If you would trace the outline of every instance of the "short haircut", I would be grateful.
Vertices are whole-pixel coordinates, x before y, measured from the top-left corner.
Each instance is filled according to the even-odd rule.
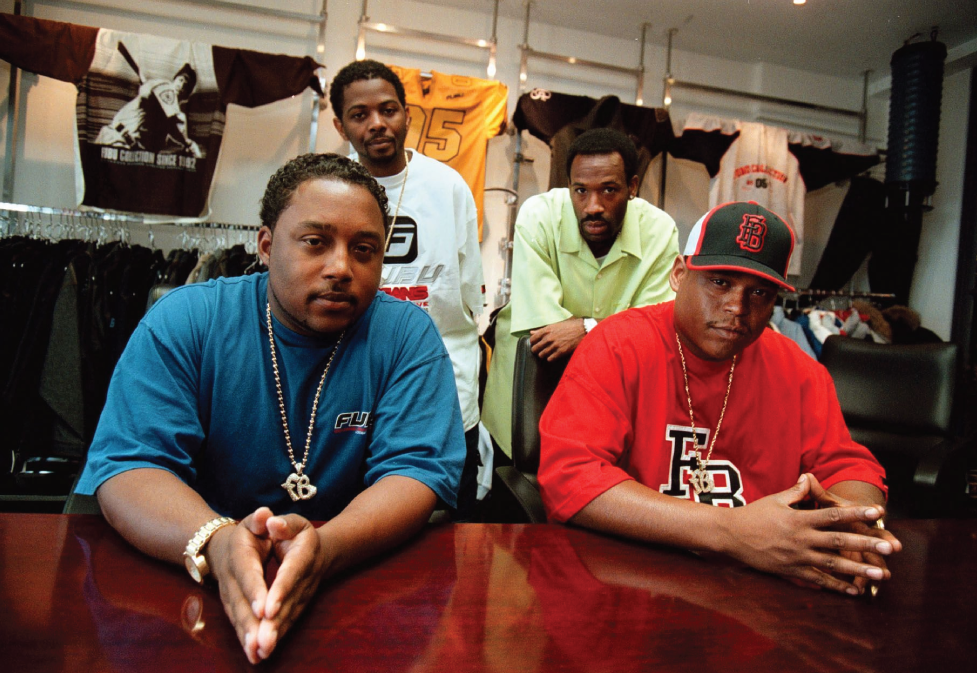
[[[291,160],[275,172],[269,181],[260,204],[260,215],[261,223],[273,231],[282,212],[288,205],[293,194],[302,183],[312,179],[333,179],[352,185],[359,185],[367,189],[376,201],[383,217],[383,226],[386,233],[390,225],[388,214],[388,200],[384,189],[362,165],[344,156],[332,153],[316,154],[308,152]]]
[[[607,128],[597,128],[584,132],[572,143],[569,149],[566,162],[566,173],[569,179],[574,158],[578,155],[599,155],[616,153],[620,155],[623,161],[626,181],[637,175],[638,159],[637,149],[629,137],[622,132]]]
[[[336,117],[342,120],[345,88],[356,81],[376,79],[383,79],[391,84],[401,105],[406,108],[406,96],[403,84],[397,75],[386,65],[374,60],[363,60],[352,62],[341,69],[332,80],[329,91],[330,104]]]

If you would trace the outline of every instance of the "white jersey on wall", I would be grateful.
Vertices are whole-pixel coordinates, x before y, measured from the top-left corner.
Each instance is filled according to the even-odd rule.
[[[800,133],[758,123],[723,119],[690,112],[681,135],[669,150],[673,156],[695,160],[705,164],[710,176],[710,208],[731,201],[755,201],[786,219],[795,231],[795,246],[788,271],[792,275],[800,275],[804,236],[804,200],[807,192],[837,180],[846,179],[867,169],[879,161],[877,152],[859,143],[834,141],[821,136]]]
[[[476,317],[481,314],[486,299],[477,226],[477,213],[472,193],[460,174],[440,162],[408,149],[409,169],[396,175],[376,179],[386,190],[391,218],[400,204],[384,263],[380,289],[390,295],[412,302],[428,311],[443,339],[452,361],[465,430],[472,429],[479,421],[478,398],[479,347]],[[401,200],[400,195],[407,174],[406,192]]]

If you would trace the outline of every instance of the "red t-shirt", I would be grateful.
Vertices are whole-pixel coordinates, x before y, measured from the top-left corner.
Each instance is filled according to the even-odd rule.
[[[695,466],[689,410],[675,335],[672,302],[622,312],[603,321],[581,342],[542,418],[539,478],[544,503],[551,518],[566,522],[601,493],[631,478],[664,494],[720,506],[740,506],[793,486],[801,473],[812,472],[825,488],[846,480],[864,481],[884,490],[884,471],[868,450],[852,440],[843,419],[832,380],[826,369],[801,351],[792,341],[768,330],[738,357],[724,419],[708,468],[715,482],[714,491],[697,495],[687,482]],[[684,349],[699,445],[708,447],[726,393],[730,363],[703,361]]]

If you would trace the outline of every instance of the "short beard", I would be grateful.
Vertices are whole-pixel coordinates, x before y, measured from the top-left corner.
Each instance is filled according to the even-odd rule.
[[[286,324],[285,321],[279,320],[286,327],[300,334],[319,338],[326,337],[333,337],[338,338],[338,332],[323,332],[315,329],[306,321],[297,317],[287,310],[274,291],[271,281],[269,276],[268,287],[269,301],[274,300],[272,304],[272,312],[274,313],[276,308],[287,318],[290,324]],[[296,330],[294,326],[302,327],[302,331]]]

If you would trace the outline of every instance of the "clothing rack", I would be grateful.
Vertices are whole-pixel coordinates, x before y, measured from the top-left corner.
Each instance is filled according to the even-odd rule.
[[[467,46],[487,50],[489,54],[489,60],[486,71],[488,79],[495,79],[496,71],[497,30],[499,0],[494,1],[491,37],[487,39],[479,38],[469,38],[449,35],[403,27],[381,22],[371,22],[368,13],[368,0],[363,0],[361,16],[358,23],[359,27],[355,57],[357,61],[366,58],[366,34],[370,31],[381,33],[399,35],[451,44]]]
[[[132,227],[144,228],[150,249],[156,247],[155,227],[167,227],[173,233],[179,232],[178,240],[181,248],[220,248],[228,246],[227,233],[233,233],[236,241],[245,245],[248,252],[256,253],[257,240],[254,234],[262,226],[257,224],[240,224],[216,222],[167,220],[139,214],[68,209],[0,202],[0,239],[15,236],[45,239],[54,241],[72,238],[100,243],[115,239],[127,244],[131,241]]]
[[[862,106],[860,110],[855,110],[818,104],[799,100],[679,80],[672,75],[672,63],[673,39],[679,28],[670,28],[667,33],[666,72],[664,78],[663,107],[668,110],[673,102],[672,93],[675,88],[712,94],[730,96],[765,103],[769,103],[836,115],[859,120],[859,142],[866,143],[867,125],[868,80],[871,70],[866,70],[863,74]],[[659,207],[664,208],[666,176],[667,172],[667,155],[663,155],[660,176]]]
[[[681,88],[708,93],[731,96],[762,102],[778,104],[853,118],[859,120],[859,140],[864,143],[866,139],[868,84],[868,77],[871,71],[863,72],[863,87],[862,108],[858,110],[829,106],[797,100],[757,93],[702,84],[680,80],[673,77],[671,70],[671,65],[674,35],[678,32],[678,28],[670,28],[668,32],[666,63],[666,73],[664,79],[663,107],[668,108],[672,102],[672,88]]]
[[[636,80],[636,105],[643,105],[643,91],[645,46],[647,31],[651,24],[646,22],[641,24],[640,54],[637,68],[631,68],[536,50],[529,46],[529,34],[530,18],[532,2],[527,2],[526,7],[523,42],[520,46],[521,56],[519,81],[520,85],[520,91],[525,91],[528,80],[528,61],[530,57],[553,61],[576,66],[584,66],[634,76]]]
[[[499,243],[499,249],[504,261],[502,276],[499,281],[499,289],[497,307],[503,306],[507,303],[511,290],[512,247],[511,239],[518,210],[518,192],[512,189],[501,187],[491,187],[485,189],[486,192],[501,192],[505,194],[505,202],[507,206],[507,230],[509,238],[502,238]]]
[[[849,307],[854,300],[867,300],[875,304],[892,304],[896,299],[896,295],[891,293],[883,293],[837,290],[805,289],[797,289],[793,291],[781,291],[778,296],[778,303],[783,306],[792,300],[799,309],[805,300],[815,303],[825,299],[839,298],[848,300]]]
[[[317,25],[317,35],[313,58],[322,58],[325,53],[325,38],[327,18],[327,0],[322,0],[322,8],[319,14],[310,14],[254,5],[247,5],[225,0],[168,0],[198,7],[202,5],[213,8],[287,20],[305,22]],[[6,150],[2,198],[3,202],[11,202],[13,197],[18,139],[21,80],[21,70],[11,65],[7,104]],[[36,4],[103,10],[112,8],[101,4],[84,0],[15,0],[12,15],[22,15],[25,5],[30,6]],[[308,150],[313,153],[316,147],[320,101],[318,95],[313,102]],[[157,16],[143,4],[131,3],[126,6],[125,11],[152,17]],[[321,88],[325,89],[325,78],[320,76]]]

